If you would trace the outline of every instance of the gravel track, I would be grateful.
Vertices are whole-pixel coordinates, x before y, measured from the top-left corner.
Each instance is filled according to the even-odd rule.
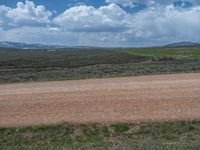
[[[119,78],[96,79],[69,81],[60,81],[46,82],[30,83],[8,84],[0,84],[0,126],[13,126],[36,125],[42,124],[71,123],[102,123],[106,124],[123,122],[134,123],[160,121],[185,120],[200,120],[200,73],[194,73],[192,74],[155,75],[151,76],[125,77]]]

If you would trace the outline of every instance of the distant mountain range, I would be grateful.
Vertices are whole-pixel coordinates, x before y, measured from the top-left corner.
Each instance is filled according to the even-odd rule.
[[[5,42],[0,42],[0,48],[9,48],[24,49],[48,49],[55,48],[53,49],[58,48],[65,48],[66,46],[57,45],[53,45],[39,44],[31,44],[21,43],[15,42],[3,41]]]
[[[173,47],[171,48],[176,47],[199,47],[200,45],[200,43],[186,42],[180,42],[178,43],[174,43],[163,46],[166,47]]]
[[[82,49],[88,48],[86,49],[92,49],[96,47],[79,46],[73,46],[69,47],[71,46],[54,45],[38,44],[33,44],[21,43],[15,42],[3,41],[5,42],[0,42],[0,48],[5,48],[22,49],[50,49],[65,48]],[[181,42],[177,43],[174,43],[163,46],[163,47],[167,47],[171,48],[176,47],[200,47],[200,43],[186,42]]]

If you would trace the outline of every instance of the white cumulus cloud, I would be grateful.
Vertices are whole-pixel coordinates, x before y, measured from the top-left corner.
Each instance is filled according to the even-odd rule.
[[[27,25],[34,24],[49,23],[51,22],[49,18],[52,14],[51,12],[46,10],[44,6],[41,5],[37,6],[31,1],[26,0],[25,3],[19,2],[17,4],[16,8],[12,8],[1,5],[0,6],[0,26],[6,27],[11,26]]]
[[[82,32],[113,32],[124,31],[128,26],[131,21],[131,17],[123,10],[118,6],[115,4],[111,4],[107,6],[103,6],[99,8],[95,8],[92,6],[88,6],[82,5],[73,7],[68,9],[63,13],[55,18],[54,17],[53,23],[66,29],[71,31]]]
[[[151,39],[160,39],[165,38],[165,40],[173,40],[171,41],[178,40],[200,40],[199,33],[200,35],[200,30],[199,26],[200,22],[200,6],[197,6],[190,9],[178,9],[173,6],[173,5],[169,5],[163,9],[159,8],[158,8],[154,10],[150,9],[145,11],[140,12],[133,16],[136,21],[134,23],[134,27],[133,32],[138,33],[136,32],[140,32],[140,37]]]

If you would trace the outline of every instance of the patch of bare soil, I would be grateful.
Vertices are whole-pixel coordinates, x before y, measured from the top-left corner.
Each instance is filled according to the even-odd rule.
[[[107,123],[105,124],[124,122],[135,123],[144,122],[161,121],[184,120],[189,120],[200,119],[200,73],[195,73],[193,74],[184,74],[145,76],[135,77],[114,78],[102,79],[92,79],[88,80],[66,81],[46,82],[34,83],[8,84],[0,84],[0,126],[21,126],[28,125],[51,124],[68,122],[66,123]]]

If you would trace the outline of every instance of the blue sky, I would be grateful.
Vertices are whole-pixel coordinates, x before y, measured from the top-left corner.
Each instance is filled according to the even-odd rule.
[[[99,7],[106,4],[107,3],[103,0],[80,0],[82,1],[78,0],[59,0],[55,2],[55,0],[33,0],[36,5],[43,5],[49,10],[54,11],[58,11],[56,12],[60,13],[64,11],[71,6],[78,5],[76,4],[83,3],[87,5],[91,5],[95,7]],[[0,0],[0,4],[1,4],[12,7],[16,7],[17,2],[22,1],[20,2],[25,2],[25,0]]]
[[[122,46],[127,47],[134,46],[155,46],[170,43],[184,41],[200,42],[200,12],[200,0],[188,0],[184,1],[168,0],[92,0],[61,0],[57,1],[49,0],[0,0],[0,41],[10,41],[30,43],[37,43],[54,44],[84,46]]]
[[[92,6],[96,8],[98,8],[102,6],[108,5],[108,3],[104,0],[60,0],[60,1],[55,3],[55,1],[47,0],[34,0],[34,3],[37,5],[44,5],[46,8],[47,9],[51,11],[56,11],[57,13],[61,13],[65,11],[66,9],[74,6],[83,4],[88,6]],[[137,12],[141,10],[142,10],[147,7],[145,3],[135,3],[135,7],[123,7],[121,4],[120,7],[128,12]],[[1,0],[0,3],[6,6],[12,7],[12,8],[16,7],[17,2],[19,2],[19,0]],[[21,0],[21,2],[25,2],[27,0]]]

